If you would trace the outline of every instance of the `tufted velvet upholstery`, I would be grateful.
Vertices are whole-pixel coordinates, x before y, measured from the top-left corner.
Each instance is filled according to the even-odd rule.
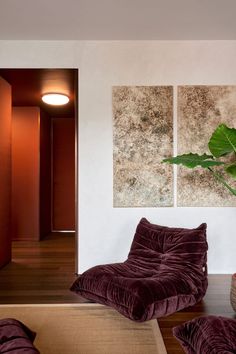
[[[0,353],[21,354],[39,354],[39,351],[34,347],[33,342],[35,338],[36,334],[28,328],[21,322],[15,319],[7,318],[9,319],[0,319]]]
[[[207,250],[206,233],[206,223],[195,229],[172,228],[151,224],[143,217],[137,227],[128,258],[124,263],[109,264],[96,266],[83,273],[72,285],[71,290],[88,299],[113,307],[125,316],[136,321],[143,321],[168,315],[198,302],[205,294],[207,286],[206,254]]]
[[[173,331],[174,336],[178,339],[186,353],[191,354],[219,354],[236,353],[236,320],[231,319],[219,316],[206,316],[200,317],[194,319],[174,328]]]

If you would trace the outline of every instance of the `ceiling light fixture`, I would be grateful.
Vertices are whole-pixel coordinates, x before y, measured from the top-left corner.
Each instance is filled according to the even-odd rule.
[[[68,103],[69,101],[69,97],[67,95],[59,93],[47,93],[42,96],[42,101],[45,103],[52,105],[64,105]]]

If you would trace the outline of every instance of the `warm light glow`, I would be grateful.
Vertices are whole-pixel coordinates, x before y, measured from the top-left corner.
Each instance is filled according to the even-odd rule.
[[[68,103],[69,101],[69,97],[63,94],[57,93],[47,93],[42,96],[43,103],[44,102],[51,105],[64,105]]]

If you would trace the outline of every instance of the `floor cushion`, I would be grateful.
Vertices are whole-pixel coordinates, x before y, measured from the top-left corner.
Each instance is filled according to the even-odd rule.
[[[191,354],[217,354],[236,353],[236,320],[218,316],[205,316],[194,319],[174,328],[173,331],[174,336],[178,339],[186,353]]]
[[[72,285],[71,290],[90,300],[113,307],[126,317],[136,321],[143,321],[168,315],[189,306],[193,305],[203,297],[207,288],[207,278],[206,255],[207,251],[206,232],[206,224],[200,225],[197,229],[173,228],[152,224],[143,217],[138,225],[127,260],[123,263],[108,264],[96,266],[83,273]]]
[[[35,338],[36,333],[32,331],[21,322],[15,319],[9,319],[0,319],[0,353],[23,354],[35,354],[40,352],[34,347],[33,342]]]

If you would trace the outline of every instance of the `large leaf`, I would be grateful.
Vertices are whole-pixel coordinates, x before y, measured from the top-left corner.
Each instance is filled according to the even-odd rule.
[[[178,156],[170,158],[164,159],[163,162],[166,162],[172,164],[181,164],[189,168],[193,168],[197,166],[202,166],[200,167],[207,168],[213,166],[219,165],[223,165],[224,163],[225,162],[216,161],[214,160],[212,155],[202,154],[204,155],[202,155],[190,153],[188,154],[178,155]]]
[[[208,146],[213,156],[218,157],[225,155],[229,153],[234,152],[236,153],[236,129],[227,127],[225,124],[220,124],[213,133],[210,139]]]
[[[228,172],[227,173],[231,175],[231,177],[233,177],[236,181],[236,163],[234,163],[224,169]]]

